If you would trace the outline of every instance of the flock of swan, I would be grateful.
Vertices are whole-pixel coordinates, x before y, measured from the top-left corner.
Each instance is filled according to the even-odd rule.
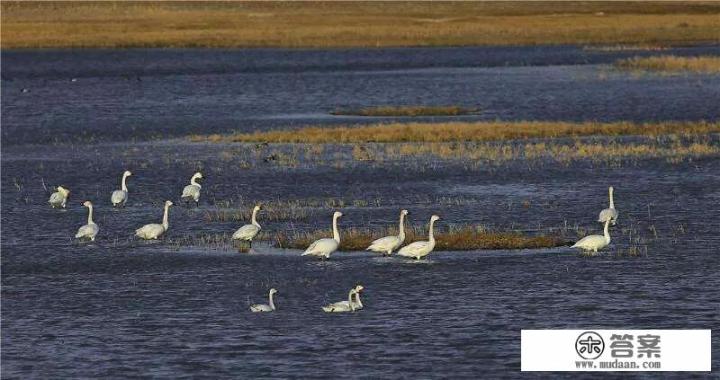
[[[414,242],[404,246],[405,234],[404,221],[408,214],[408,210],[400,210],[398,235],[382,237],[372,242],[366,250],[390,256],[397,249],[397,255],[417,259],[424,258],[432,252],[436,242],[433,234],[434,223],[441,218],[435,214],[430,218],[428,240]],[[603,235],[588,235],[576,242],[572,247],[596,253],[610,244],[609,226],[617,224],[618,212],[614,207],[613,187],[609,187],[609,207],[600,212],[597,222],[604,223]],[[340,247],[340,233],[338,227],[338,219],[344,215],[337,210],[332,217],[332,238],[323,238],[315,241],[303,252],[301,256],[313,256],[326,259]],[[168,200],[164,202],[163,222],[146,224],[135,231],[135,236],[147,240],[156,240],[169,230],[169,209],[174,203]],[[364,288],[359,285],[349,291],[348,301],[341,301],[323,307],[324,312],[353,312],[363,308],[359,294]],[[252,211],[251,223],[244,225],[232,234],[232,240],[245,241],[252,245],[253,240],[262,229],[257,220],[257,215],[262,207],[257,204]],[[87,223],[78,229],[75,238],[94,241],[99,232],[99,227],[93,220],[93,204],[89,201],[84,201],[83,206],[88,208],[88,216]],[[202,187],[197,181],[204,177],[198,171],[190,178],[190,184],[183,188],[181,199],[187,203],[194,202],[198,206]],[[129,194],[126,181],[133,174],[129,171],[125,171],[122,176],[120,189],[112,192],[111,201],[113,207],[124,207],[128,200]],[[70,191],[62,186],[57,186],[56,191],[50,197],[48,202],[54,208],[66,208]],[[273,287],[269,294],[269,303],[252,305],[250,309],[254,312],[269,312],[275,310],[273,295],[278,292]]]

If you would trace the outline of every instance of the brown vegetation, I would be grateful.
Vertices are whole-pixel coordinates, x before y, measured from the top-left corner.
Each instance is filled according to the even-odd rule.
[[[291,130],[280,130],[226,135],[190,136],[192,141],[231,142],[305,143],[323,144],[332,143],[448,142],[473,141],[484,141],[587,136],[597,135],[608,136],[635,135],[654,136],[668,134],[703,134],[720,132],[720,122],[669,122],[640,124],[628,122],[600,123],[596,122],[573,123],[569,122],[449,122],[447,123],[406,123],[378,124],[367,126],[333,127],[308,127]]]
[[[336,110],[330,113],[333,115],[348,115],[357,116],[380,117],[389,117],[398,116],[405,117],[428,116],[453,116],[473,114],[479,111],[476,109],[472,109],[455,106],[380,106],[378,107],[369,107],[353,110]]]
[[[308,48],[414,46],[522,45],[555,44],[691,44],[718,41],[720,4],[709,2],[214,2],[145,1],[141,2],[38,2],[2,1],[2,48],[159,47],[273,47]]]
[[[683,57],[668,55],[662,56],[648,57],[635,57],[616,61],[614,66],[620,69],[626,70],[651,71],[667,73],[678,72],[685,72],[706,73],[715,74],[720,73],[720,57],[713,56]]]

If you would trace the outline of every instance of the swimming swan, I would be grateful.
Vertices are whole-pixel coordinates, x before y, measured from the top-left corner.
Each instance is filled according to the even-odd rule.
[[[123,174],[121,182],[121,189],[113,191],[111,198],[111,202],[114,207],[123,206],[124,208],[126,202],[128,198],[128,190],[126,184],[126,178],[132,175],[132,173],[126,170]]]
[[[89,201],[85,201],[82,205],[88,208],[88,219],[87,223],[79,228],[75,236],[75,237],[80,239],[87,238],[94,242],[96,236],[99,232],[99,228],[97,224],[95,224],[92,218],[93,212],[93,204]]]
[[[381,253],[384,255],[391,255],[393,251],[401,246],[404,241],[405,237],[404,224],[404,219],[408,212],[407,210],[402,210],[400,214],[399,225],[399,232],[397,236],[388,236],[375,240],[371,244],[366,250]]]
[[[357,285],[354,289],[353,297],[347,301],[342,301],[331,304],[323,307],[324,311],[326,309],[327,313],[329,309],[345,309],[349,310],[351,302],[354,310],[358,310],[364,307],[360,299],[360,292],[365,288],[361,285]]]
[[[302,256],[308,255],[313,256],[317,256],[325,259],[329,259],[331,253],[332,253],[338,249],[340,242],[340,236],[337,225],[337,221],[343,214],[337,210],[333,215],[333,238],[328,238],[320,239],[312,243],[305,251]]]
[[[428,255],[434,249],[436,241],[433,234],[434,222],[440,219],[440,217],[436,215],[432,215],[430,220],[429,231],[429,237],[428,241],[420,241],[412,243],[402,248],[398,251],[398,255],[406,257],[414,257],[415,259],[419,259]]]
[[[200,172],[196,172],[191,178],[190,185],[185,186],[182,193],[181,199],[187,203],[185,204],[189,204],[190,200],[194,200],[197,207],[199,204],[199,200],[201,188],[200,184],[195,180],[204,178]]]
[[[614,189],[611,185],[608,190],[609,194],[609,208],[604,209],[600,212],[598,222],[604,222],[611,219],[613,225],[616,225],[617,220],[618,216],[618,213],[614,206],[614,202],[613,195]]]
[[[148,240],[153,239],[157,239],[166,232],[169,228],[168,216],[169,212],[169,207],[174,204],[169,200],[164,203],[164,212],[162,224],[147,224],[140,228],[136,230],[136,236]]]
[[[56,208],[60,207],[65,208],[66,206],[67,199],[70,193],[70,191],[61,186],[57,186],[56,192],[52,193],[50,197],[48,202],[52,208]]]
[[[244,225],[237,230],[232,236],[232,240],[242,240],[249,241],[251,248],[253,238],[258,234],[261,229],[261,227],[257,221],[256,218],[257,213],[261,210],[261,206],[256,205],[253,210],[251,220],[251,224]]]
[[[273,288],[269,290],[269,304],[254,304],[250,306],[251,311],[254,312],[271,312],[276,310],[276,308],[273,301],[273,295],[277,293],[277,289]]]
[[[354,312],[356,309],[353,300],[354,295],[357,294],[357,290],[354,288],[350,290],[348,296],[348,300],[334,303],[322,307],[323,311],[329,313],[350,312]]]
[[[607,247],[610,244],[611,240],[609,233],[609,227],[610,221],[609,219],[605,221],[604,230],[604,235],[590,235],[583,238],[577,242],[571,247],[575,248],[579,248],[586,251],[593,251],[595,254],[600,249]]]

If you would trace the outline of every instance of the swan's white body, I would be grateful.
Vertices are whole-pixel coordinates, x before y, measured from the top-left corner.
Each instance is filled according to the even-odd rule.
[[[349,292],[347,301],[336,302],[322,307],[323,311],[329,313],[349,312],[353,312],[357,309],[355,307],[355,303],[352,298],[357,294],[357,290],[354,288]]]
[[[232,236],[232,240],[240,240],[249,241],[252,247],[252,241],[262,228],[257,221],[256,216],[261,207],[259,205],[254,207],[252,214],[251,220],[251,224],[244,225],[237,230]]]
[[[166,232],[169,228],[169,223],[168,219],[169,213],[169,207],[174,204],[170,201],[165,201],[164,212],[162,224],[147,224],[140,228],[136,230],[136,236],[143,239],[149,240],[153,239],[157,239]]]
[[[276,310],[275,303],[274,305],[273,295],[278,292],[274,288],[269,290],[269,304],[255,304],[250,306],[251,311],[254,312],[271,312]]]
[[[203,179],[202,173],[198,172],[191,177],[190,184],[184,187],[181,197],[181,199],[187,203],[192,199],[198,206],[200,196],[201,188],[201,184],[197,183],[197,179]]]
[[[402,248],[398,251],[398,255],[418,259],[422,258],[426,256],[431,253],[435,246],[436,241],[435,241],[433,232],[434,226],[434,222],[440,219],[437,215],[433,215],[430,220],[429,231],[429,239],[426,241],[420,241],[412,243]]]
[[[614,200],[613,196],[614,188],[610,186],[608,190],[609,192],[609,207],[601,211],[599,215],[598,221],[603,223],[609,220],[615,225],[618,217],[618,213],[614,206]]]
[[[333,238],[328,238],[320,239],[312,243],[305,251],[302,256],[308,255],[313,256],[317,256],[322,258],[329,259],[330,255],[338,249],[340,242],[340,236],[337,224],[338,218],[342,216],[342,212],[335,212],[333,216]]]
[[[400,214],[399,225],[399,232],[397,236],[388,236],[375,240],[371,244],[366,250],[381,253],[384,255],[391,255],[393,251],[401,246],[404,241],[405,237],[404,224],[404,217],[408,214],[408,210],[402,210]]]
[[[58,208],[60,207],[65,208],[66,206],[67,199],[69,195],[70,191],[61,186],[57,186],[57,191],[51,194],[48,203],[54,208]]]
[[[87,223],[79,228],[74,238],[84,239],[83,238],[91,239],[89,240],[94,241],[96,236],[99,232],[99,228],[97,224],[92,220],[93,212],[93,204],[89,201],[87,201],[82,204],[88,208],[88,218]]]
[[[126,184],[126,178],[132,175],[132,173],[126,170],[123,174],[121,182],[121,189],[113,191],[111,198],[111,202],[114,207],[124,206],[127,201],[128,197],[128,190]]]
[[[596,253],[599,250],[606,247],[610,244],[611,240],[609,233],[609,228],[610,220],[606,220],[604,227],[604,235],[590,235],[583,238],[577,242],[571,247],[575,248],[579,248],[586,251],[592,251]]]

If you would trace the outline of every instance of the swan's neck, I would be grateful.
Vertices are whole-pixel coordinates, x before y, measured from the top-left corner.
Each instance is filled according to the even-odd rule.
[[[609,190],[609,208],[614,209],[614,203],[613,190]]]
[[[275,310],[275,307],[273,297],[273,292],[269,293],[269,305],[272,310]]]
[[[339,231],[337,225],[337,221],[338,217],[334,215],[333,220],[333,238],[336,242],[340,243],[340,236]]]
[[[609,244],[611,239],[609,233],[609,225],[610,221],[608,219],[605,223],[604,230],[604,237],[607,243],[608,244]]]
[[[399,221],[399,231],[398,238],[400,241],[404,241],[405,237],[404,224],[404,214],[401,213]]]
[[[90,205],[88,207],[88,224],[94,224],[92,217],[93,213],[93,207],[94,206]]]
[[[164,209],[163,221],[162,224],[165,230],[167,230],[169,227],[168,214],[169,216],[169,205],[166,205]]]
[[[259,228],[260,228],[260,226],[256,219],[256,216],[258,211],[259,210],[255,209],[253,211],[251,220],[252,224]]]
[[[435,243],[434,232],[433,233],[434,225],[435,220],[431,220],[430,222],[429,231],[429,241],[432,245],[433,244]]]
[[[126,184],[126,181],[127,175],[123,175],[121,183],[121,189],[126,192],[128,191]]]
[[[353,295],[356,294],[357,294],[354,290],[354,289],[350,291],[348,295],[348,303],[352,312],[353,310],[354,312],[355,308],[353,302]]]
[[[357,303],[358,308],[362,308],[363,306],[363,305],[360,299],[360,292],[356,292],[355,295],[356,301],[356,305]]]
[[[197,179],[196,177],[192,177],[190,182],[192,186],[193,185],[198,186],[198,188],[201,188],[201,186],[198,182],[197,184]]]

